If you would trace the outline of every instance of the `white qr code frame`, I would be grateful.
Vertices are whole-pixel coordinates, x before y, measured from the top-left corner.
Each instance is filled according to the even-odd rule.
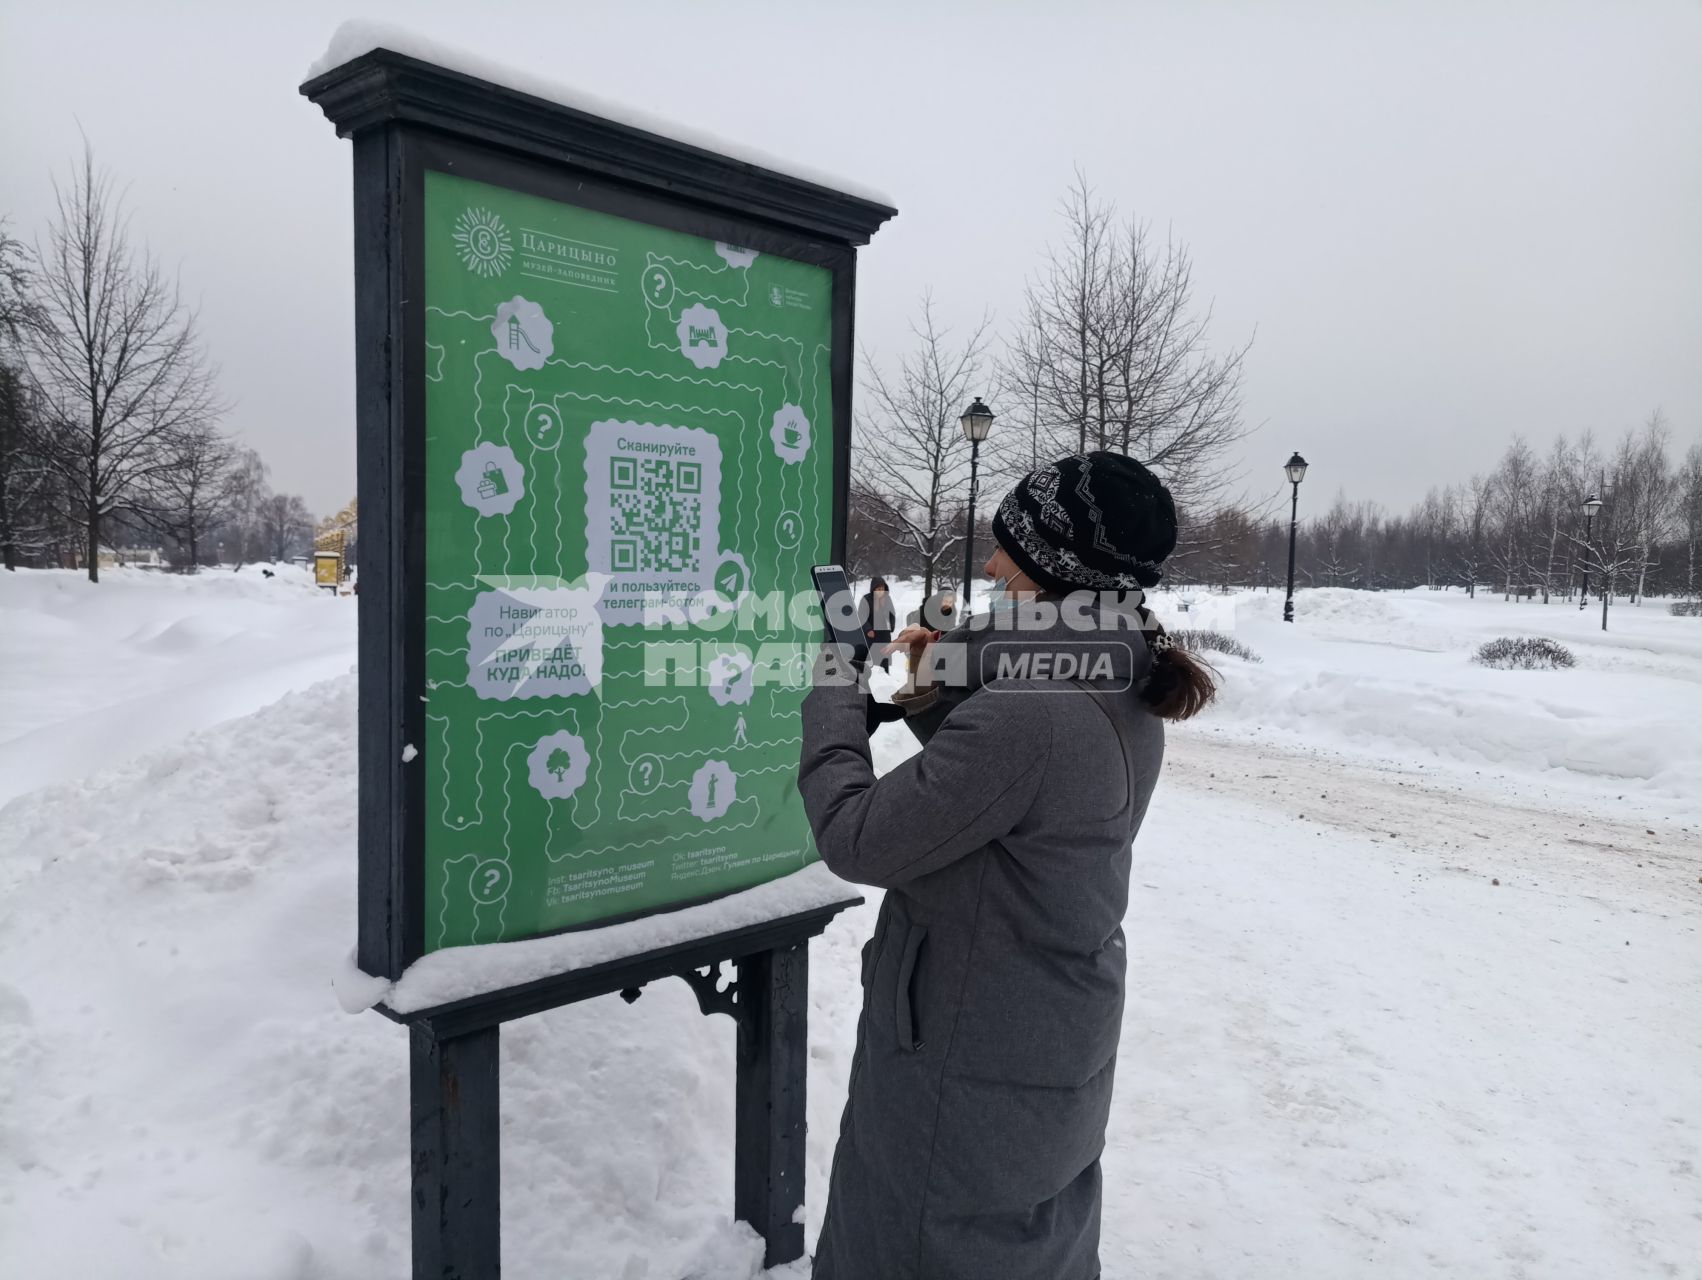
[[[591,573],[607,575],[600,612],[605,623],[642,625],[647,609],[685,605],[710,588],[719,553],[719,518],[722,457],[719,439],[706,429],[623,420],[592,422],[585,437],[587,566]]]

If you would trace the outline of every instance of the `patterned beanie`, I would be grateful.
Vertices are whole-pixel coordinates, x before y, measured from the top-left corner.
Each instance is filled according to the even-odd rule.
[[[1141,464],[1122,454],[1098,451],[1067,457],[1029,473],[1003,498],[991,526],[996,542],[1036,584],[1053,593],[1066,594],[1074,590],[1127,591],[1155,586],[1162,578],[1161,564],[1176,546],[1177,521],[1173,499],[1162,483]]]

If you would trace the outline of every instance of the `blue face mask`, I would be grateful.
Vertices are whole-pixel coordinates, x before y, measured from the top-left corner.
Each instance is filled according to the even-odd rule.
[[[987,603],[990,609],[1010,608],[1017,603],[1016,599],[1011,593],[1008,578],[1002,576],[994,579],[988,593]]]

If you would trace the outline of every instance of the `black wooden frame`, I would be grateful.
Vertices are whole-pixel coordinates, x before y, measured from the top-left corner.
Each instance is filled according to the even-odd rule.
[[[800,260],[832,271],[833,557],[843,558],[849,479],[855,250],[894,210],[380,49],[309,81],[302,89],[354,143],[358,497],[364,523],[360,622],[358,965],[369,974],[395,978],[424,953],[425,771],[403,758],[425,740],[425,585],[423,181],[428,168]]]
[[[316,77],[300,88],[353,143],[358,497],[363,519],[359,661],[358,964],[367,973],[395,979],[424,952],[424,769],[409,766],[407,746],[425,743],[424,173],[438,170],[822,266],[832,271],[833,558],[843,559],[849,487],[855,252],[896,211],[881,204],[380,48]],[[738,1026],[734,1212],[765,1236],[767,1266],[802,1254],[802,1225],[793,1221],[803,1198],[808,942],[852,899],[427,1010],[383,1013],[410,1026],[415,1276],[495,1277],[500,1269],[497,1059],[500,1023],[616,990],[631,1001],[650,980],[677,975],[691,984],[703,1013],[728,1013]],[[723,990],[714,975],[729,959],[739,968],[736,984]]]

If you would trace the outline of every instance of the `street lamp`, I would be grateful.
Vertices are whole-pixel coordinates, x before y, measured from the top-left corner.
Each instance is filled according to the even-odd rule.
[[[1582,507],[1586,515],[1585,551],[1590,550],[1594,516],[1604,503],[1595,493],[1591,493],[1583,502]],[[1579,608],[1581,612],[1587,607],[1588,587],[1588,562],[1586,558],[1581,564],[1582,582]]]
[[[1287,592],[1283,616],[1285,622],[1293,622],[1294,585],[1297,527],[1298,487],[1309,467],[1306,461],[1296,450],[1283,468],[1292,487],[1291,520],[1288,565]]]
[[[960,417],[960,424],[965,438],[970,442],[972,450],[968,509],[965,540],[966,544],[961,616],[967,616],[970,609],[971,592],[974,558],[974,527],[979,448],[988,435],[995,416],[978,395]]]

